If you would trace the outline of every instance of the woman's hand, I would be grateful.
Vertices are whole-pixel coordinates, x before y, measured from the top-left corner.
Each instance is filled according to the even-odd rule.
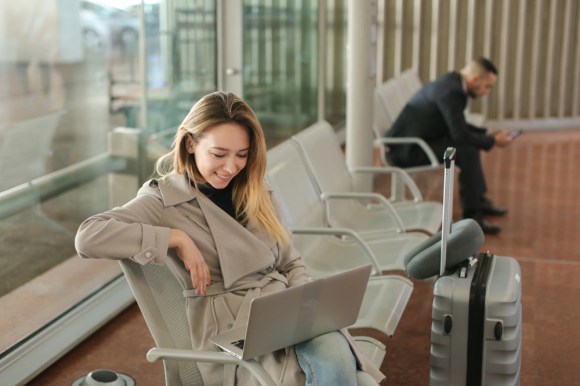
[[[184,262],[185,267],[190,273],[192,281],[196,294],[206,295],[206,288],[211,282],[209,268],[201,253],[191,238],[184,232],[178,229],[171,229],[170,234],[169,247],[175,249],[179,258]]]

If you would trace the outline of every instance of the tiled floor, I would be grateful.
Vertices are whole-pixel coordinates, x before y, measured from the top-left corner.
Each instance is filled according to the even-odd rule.
[[[580,307],[576,299],[580,294],[580,250],[577,235],[580,230],[580,204],[577,199],[580,177],[576,165],[580,164],[580,131],[563,131],[554,133],[527,133],[514,142],[509,148],[494,150],[483,155],[490,197],[499,205],[509,207],[510,211],[506,217],[488,219],[504,229],[500,236],[487,236],[482,251],[488,250],[496,254],[516,257],[522,268],[523,308],[523,347],[521,377],[521,386],[560,385],[580,385],[580,369],[576,364],[580,348],[580,334],[577,329]],[[398,329],[390,344],[387,358],[383,367],[392,385],[428,385],[432,284],[416,281],[414,294]]]
[[[549,133],[529,132],[514,142],[511,147],[486,153],[483,157],[488,179],[489,196],[499,205],[508,206],[510,211],[506,217],[489,219],[503,227],[503,232],[498,236],[488,236],[483,249],[502,255],[515,256],[521,264],[523,281],[523,348],[521,386],[568,385],[580,385],[580,368],[577,364],[580,351],[580,334],[577,330],[580,308],[576,299],[580,293],[580,251],[576,236],[580,231],[580,205],[577,199],[577,192],[580,187],[580,173],[575,169],[580,163],[580,131],[569,130]],[[138,309],[133,306],[53,365],[29,384],[43,386],[69,385],[88,371],[99,368],[109,368],[133,376],[139,386],[163,385],[162,365],[158,363],[150,364],[145,359],[145,353],[153,343]],[[415,290],[395,336],[387,341],[388,353],[382,369],[389,377],[385,385],[419,386],[428,384],[432,286],[430,282],[415,282]]]

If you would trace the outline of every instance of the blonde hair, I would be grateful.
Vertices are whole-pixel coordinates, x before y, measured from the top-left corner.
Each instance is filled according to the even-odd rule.
[[[218,91],[207,95],[200,99],[191,109],[180,125],[173,141],[172,150],[157,160],[155,167],[157,173],[162,176],[172,173],[181,175],[186,174],[198,190],[198,182],[204,181],[195,162],[195,157],[187,151],[187,137],[190,135],[195,144],[203,137],[206,131],[218,125],[229,123],[236,123],[247,129],[250,139],[250,145],[246,167],[232,180],[233,188],[233,201],[237,217],[242,223],[246,224],[250,218],[257,222],[258,226],[269,234],[279,243],[288,243],[290,238],[278,219],[264,181],[266,169],[266,145],[263,130],[254,112],[246,102],[234,94]]]

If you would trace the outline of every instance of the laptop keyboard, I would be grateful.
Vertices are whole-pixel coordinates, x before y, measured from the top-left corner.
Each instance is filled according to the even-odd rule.
[[[245,339],[242,339],[232,342],[233,345],[241,349],[245,348],[244,347],[245,341]]]

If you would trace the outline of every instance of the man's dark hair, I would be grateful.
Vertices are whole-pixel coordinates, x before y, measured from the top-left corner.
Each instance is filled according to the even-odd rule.
[[[498,71],[495,65],[488,59],[484,57],[479,57],[476,61],[478,64],[484,68],[486,72],[490,73],[490,72],[496,75],[498,75]]]

